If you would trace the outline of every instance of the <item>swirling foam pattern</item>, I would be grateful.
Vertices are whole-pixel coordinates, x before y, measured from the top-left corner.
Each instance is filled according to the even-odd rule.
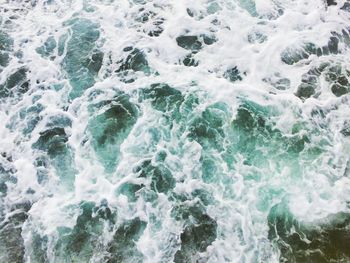
[[[0,262],[110,262],[169,262],[306,263],[350,262],[350,2],[343,0],[171,0],[0,0]]]

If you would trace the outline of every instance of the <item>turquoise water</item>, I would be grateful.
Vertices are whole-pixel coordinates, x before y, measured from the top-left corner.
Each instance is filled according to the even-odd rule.
[[[350,262],[350,63],[349,4],[345,1],[290,1],[254,0],[182,1],[80,0],[0,1],[0,167],[0,262],[225,262],[253,263],[271,262],[306,263]]]

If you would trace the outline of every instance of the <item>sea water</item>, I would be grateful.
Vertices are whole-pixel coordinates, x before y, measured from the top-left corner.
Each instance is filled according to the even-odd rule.
[[[234,262],[243,263],[288,262],[295,263],[350,262],[350,2],[343,0],[195,0],[0,0],[0,262]]]

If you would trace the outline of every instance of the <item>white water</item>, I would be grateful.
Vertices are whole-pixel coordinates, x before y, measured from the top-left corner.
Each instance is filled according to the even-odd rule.
[[[320,47],[327,45],[332,32],[341,33],[349,24],[350,13],[340,9],[346,1],[339,0],[337,5],[327,7],[323,1],[286,0],[226,1],[185,0],[167,1],[109,1],[105,0],[85,1],[6,1],[0,0],[1,30],[7,32],[14,42],[10,63],[0,71],[0,83],[4,83],[9,76],[22,66],[28,67],[27,77],[30,81],[29,91],[20,98],[3,98],[0,105],[0,151],[13,159],[2,157],[0,165],[12,169],[16,182],[6,181],[7,193],[0,197],[1,221],[11,220],[15,204],[32,203],[21,230],[24,247],[24,262],[41,262],[33,251],[37,250],[33,236],[47,237],[44,259],[48,262],[107,262],[109,245],[117,228],[125,222],[138,218],[148,224],[135,242],[140,255],[137,259],[124,258],[124,262],[171,262],[180,246],[180,237],[184,227],[184,220],[174,220],[171,212],[176,203],[168,197],[174,194],[192,196],[193,191],[200,189],[209,193],[210,203],[204,206],[206,214],[217,222],[216,239],[205,250],[193,256],[192,260],[202,262],[279,262],[280,251],[268,238],[267,216],[274,205],[285,202],[295,218],[301,222],[313,222],[340,212],[349,212],[350,190],[350,139],[341,132],[350,120],[350,95],[334,96],[329,83],[321,76],[314,96],[301,100],[296,94],[304,73],[324,62],[342,65],[344,71],[350,71],[349,48],[346,43],[339,43],[338,54],[312,56],[290,66],[281,60],[281,54],[289,47],[295,49],[310,41]],[[267,108],[271,113],[267,118],[273,129],[281,131],[282,137],[256,137],[258,148],[251,152],[263,161],[257,165],[247,165],[245,150],[232,152],[228,163],[214,145],[206,148],[199,140],[188,138],[189,129],[182,130],[181,125],[187,127],[211,105],[224,102],[228,109],[219,112],[224,120],[225,140],[213,143],[226,147],[238,140],[239,133],[229,133],[230,127],[236,118],[239,105],[246,100]],[[74,17],[84,18],[96,24],[99,36],[93,47],[104,53],[102,67],[94,78],[95,84],[76,97],[70,97],[72,83],[68,70],[63,66],[70,38],[74,33],[73,26],[65,24]],[[116,145],[98,150],[94,146],[89,124],[94,117],[106,111],[106,107],[91,107],[96,103],[112,99],[121,90],[130,96],[130,102],[137,105],[138,116],[120,145],[120,153],[106,165],[103,158],[119,151]],[[92,254],[82,254],[66,259],[56,246],[60,239],[59,228],[73,228],[82,212],[80,205],[82,201],[94,202],[98,207],[104,199],[117,215],[115,223],[111,226],[105,221],[96,232]],[[150,178],[138,177],[134,167],[150,158],[154,166],[161,151],[168,153],[164,165],[171,173],[177,185],[169,192],[156,194],[155,200],[148,202],[145,192],[132,201],[119,190],[124,183],[151,185]],[[149,100],[140,101],[137,93],[155,83],[165,83],[181,92],[185,97],[195,94],[199,102],[187,116],[180,112],[181,121],[170,124],[162,112],[153,108]],[[36,159],[44,153],[33,146],[52,121],[60,116],[59,123],[66,117],[72,124],[62,126],[68,138],[66,153],[49,162],[46,168],[38,167]],[[115,71],[119,68],[118,62],[127,56],[123,48],[132,46],[144,51],[151,72],[133,72],[134,82],[126,84]],[[182,62],[189,51],[179,46],[175,39],[181,35],[213,35],[217,41],[210,45],[203,44],[201,50],[192,56],[199,62],[198,67],[186,67]],[[49,58],[41,55],[36,51],[51,35],[58,43],[61,36],[68,33],[65,51],[60,55],[56,47]],[[296,156],[285,154],[289,146],[286,138],[303,138],[304,134],[310,140]],[[211,181],[205,181],[202,169],[204,154],[216,164]],[[238,67],[243,80],[232,82],[223,77],[228,68]],[[147,35],[155,28],[154,21],[162,21],[163,32],[157,37]],[[283,77],[290,80],[290,88],[278,89],[274,83]],[[154,16],[144,23],[139,20],[142,12],[154,12]],[[36,115],[41,119],[28,133],[24,131]],[[38,178],[38,169],[44,169],[47,174],[42,183]],[[31,113],[28,108],[40,104],[43,110]],[[5,252],[0,250],[0,261],[5,263],[8,259]],[[184,204],[196,203],[197,197],[190,197]],[[18,50],[23,53],[21,57],[14,56]],[[325,114],[314,114],[320,108]],[[191,10],[193,17],[189,16],[187,9]]]

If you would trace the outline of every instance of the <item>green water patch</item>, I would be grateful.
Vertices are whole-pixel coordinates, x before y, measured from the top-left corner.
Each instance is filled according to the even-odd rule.
[[[296,178],[302,174],[299,162],[300,156],[310,145],[310,139],[308,135],[305,131],[306,127],[301,123],[296,123],[288,136],[284,135],[281,131],[275,128],[274,120],[279,114],[277,110],[269,106],[262,106],[251,101],[246,100],[242,100],[237,110],[234,114],[231,109],[226,103],[218,102],[208,106],[206,109],[199,114],[191,115],[187,124],[188,138],[199,143],[202,147],[200,162],[202,167],[202,178],[205,183],[222,183],[224,186],[233,185],[233,179],[226,176],[223,168],[224,163],[229,170],[235,171],[235,166],[240,159],[243,158],[243,164],[253,169],[252,174],[245,174],[245,180],[260,180],[265,177],[266,170],[274,174],[282,172],[285,167],[288,167],[292,175]],[[269,163],[273,161],[276,166],[272,171]],[[227,187],[227,194],[231,193],[229,187]]]
[[[206,189],[204,185],[201,185],[201,187],[195,189],[190,192],[182,193],[178,193],[172,192],[169,196],[170,201],[174,202],[174,209],[172,212],[172,217],[179,221],[183,217],[181,208],[183,208],[187,211],[185,216],[188,220],[188,207],[193,207],[195,211],[201,211],[204,213],[206,207],[210,205],[215,205],[215,200],[213,194],[210,190]]]
[[[28,91],[30,86],[30,82],[28,79],[27,75],[29,71],[29,69],[25,67],[20,67],[6,78],[5,82],[0,84],[0,98],[4,98],[18,96],[22,95]]]
[[[188,128],[189,132],[189,138],[192,140],[196,140],[205,149],[214,148],[222,152],[223,148],[223,142],[225,139],[225,127],[230,117],[230,110],[228,106],[224,103],[216,103],[209,106],[197,117],[193,118],[190,123]]]
[[[58,56],[62,56],[64,54],[66,46],[67,40],[68,42],[69,35],[70,34],[66,33],[59,36],[57,46],[57,52]]]
[[[239,0],[238,2],[241,7],[247,11],[250,15],[254,17],[258,16],[257,10],[256,9],[256,5],[254,0]]]
[[[267,165],[269,160],[274,160],[281,168],[285,165],[296,168],[295,173],[298,174],[299,167],[297,159],[299,155],[310,141],[307,135],[299,135],[300,130],[304,129],[296,124],[290,136],[284,136],[282,132],[275,128],[273,118],[277,113],[273,108],[262,106],[252,102],[246,101],[241,104],[236,113],[236,117],[232,123],[232,132],[230,136],[231,146],[229,147],[230,151],[228,152],[237,152],[244,156],[245,160],[245,164],[257,167],[262,167]]]
[[[147,60],[145,55],[144,52],[139,49],[131,47],[127,47],[123,49],[125,50],[124,51],[129,53],[126,57],[126,59],[121,61],[121,64],[117,71],[118,72],[129,70],[138,71],[142,71],[145,73],[149,73],[149,68]]]
[[[342,126],[341,132],[344,136],[349,137],[350,137],[350,120],[346,120],[345,122],[344,120],[343,128]]]
[[[57,117],[52,117],[51,122],[48,123],[46,130],[40,132],[40,136],[37,141],[33,144],[32,148],[39,150],[49,158],[51,164],[52,164],[60,178],[63,185],[65,185],[71,189],[74,187],[74,179],[76,171],[74,166],[74,156],[72,151],[68,143],[69,136],[66,132],[65,128],[63,128],[67,126],[65,122],[71,122],[66,117],[62,116],[55,116]],[[55,124],[55,122],[61,123],[59,125]]]
[[[61,227],[58,228],[58,239],[55,245],[55,257],[56,257],[64,262],[89,262],[89,261],[95,253],[105,246],[102,239],[104,231],[113,231],[113,227],[116,222],[116,213],[111,210],[106,202],[102,202],[99,206],[92,202],[82,202],[79,206],[80,213],[73,228]]]
[[[175,186],[176,182],[172,175],[171,171],[166,167],[162,164],[154,165],[152,165],[151,160],[147,160],[135,168],[135,172],[139,175],[140,178],[145,178],[149,180],[150,182],[150,189],[155,192],[160,193],[167,193],[171,191]]]
[[[211,45],[215,43],[217,41],[215,37],[211,35],[201,34],[199,35],[182,35],[177,37],[176,39],[177,45],[187,50],[189,50],[193,52],[193,53],[197,53],[199,51],[203,48],[203,44],[207,45]]]
[[[34,262],[48,262],[49,260],[47,251],[48,249],[48,237],[46,236],[41,236],[40,234],[34,233],[32,235],[32,252],[29,257],[30,257],[30,260]]]
[[[325,73],[325,78],[328,82],[330,85],[332,93],[336,96],[339,97],[346,94],[350,92],[350,85],[349,81],[350,75],[350,71],[343,66],[338,64],[334,64],[336,65],[329,65]]]
[[[206,7],[205,9],[199,10],[195,8],[187,8],[186,11],[189,17],[193,18],[198,21],[202,20],[207,17],[211,15],[218,14],[218,12],[222,10],[223,8],[221,4],[217,2],[213,1],[209,1],[202,7]],[[213,19],[211,22],[212,24],[217,25],[218,21],[217,19]]]
[[[151,160],[146,160],[139,164],[134,167],[133,170],[138,179],[143,179],[137,183],[133,182],[127,182],[121,185],[117,191],[118,194],[122,194],[126,196],[130,202],[134,202],[138,200],[141,196],[147,201],[152,202],[156,200],[159,193],[162,193],[167,195],[171,194],[176,184],[176,181],[172,174],[171,170],[166,167],[163,160],[167,157],[163,153],[159,153],[156,157],[158,163],[153,164]]]
[[[207,6],[207,13],[209,14],[213,14],[217,13],[222,10],[222,8],[219,3],[215,2],[209,2]]]
[[[183,61],[183,64],[188,67],[197,67],[199,65],[199,61],[195,59],[193,55],[191,54],[188,55],[187,54]]]
[[[337,3],[333,0],[326,0],[327,7],[328,6],[337,5]]]
[[[152,107],[156,110],[164,113],[172,120],[178,120],[180,116],[179,115],[179,108],[184,99],[182,93],[178,90],[166,84],[162,83],[156,83],[147,88],[139,90],[139,101],[141,102],[147,100],[151,102]]]
[[[7,184],[13,184],[17,183],[17,179],[14,174],[15,170],[13,166],[12,165],[12,156],[5,152],[2,152],[0,156],[0,199],[2,202],[1,198],[6,196],[8,188]]]
[[[112,100],[105,101],[91,105],[90,109],[89,109],[94,116],[89,120],[87,130],[90,135],[91,140],[91,144],[97,155],[99,160],[104,166],[107,172],[111,172],[114,171],[118,162],[120,153],[119,150],[121,143],[126,139],[137,120],[139,113],[137,106],[132,103],[129,96],[123,92],[119,92]],[[98,111],[98,114],[93,114]]]
[[[171,213],[175,220],[179,220],[184,224],[183,229],[180,235],[181,244],[179,250],[175,254],[174,258],[174,262],[178,263],[187,262],[197,262],[200,257],[198,253],[205,252],[208,246],[212,244],[215,240],[217,235],[217,225],[216,221],[206,214],[204,206],[198,203],[194,204],[184,202],[177,205],[175,205]]]
[[[129,182],[125,182],[127,183],[123,183],[119,188],[118,187],[117,194],[121,194],[127,197],[129,202],[136,202],[138,199],[140,190],[144,188],[145,186],[145,185],[141,183],[139,184]]]
[[[84,91],[94,85],[98,73],[102,65],[104,54],[98,50],[98,41],[100,37],[99,25],[87,19],[80,18],[76,18],[66,22],[64,25],[69,26],[71,31],[70,37],[64,36],[59,40],[58,53],[62,53],[65,42],[66,44],[66,54],[62,62],[62,66],[67,74],[72,89],[69,95],[69,99],[74,99],[82,95]]]
[[[310,42],[306,42],[301,45],[297,47],[290,46],[284,50],[281,54],[281,60],[288,65],[292,65],[301,61],[308,59],[312,54],[318,57],[332,55],[340,54],[342,51],[339,44],[344,44],[348,49],[350,46],[350,38],[348,30],[343,29],[341,32],[334,32],[336,31],[331,32],[329,39],[327,44],[323,46],[318,46]]]
[[[196,117],[195,109],[200,105],[200,99],[196,92],[182,92],[179,90],[164,83],[156,83],[147,88],[145,88],[138,90],[139,103],[143,103],[147,102],[150,103],[151,107],[158,112],[162,113],[162,119],[169,129],[164,130],[163,129],[161,135],[159,131],[151,132],[157,137],[162,136],[163,140],[169,141],[171,138],[171,134],[169,133],[174,126],[174,124],[177,124],[177,133],[181,134],[189,130],[189,126],[193,122],[192,118]]]
[[[340,213],[331,215],[317,222],[309,223],[304,223],[299,221],[291,214],[286,205],[282,204],[276,204],[270,211],[268,216],[269,230],[269,238],[279,249],[281,253],[280,258],[280,262],[302,263],[304,262],[317,263],[342,263],[349,262],[350,258],[350,252],[349,248],[350,244],[350,214],[340,212]]]
[[[0,247],[0,262],[24,262],[24,255],[25,251],[23,239],[21,235],[22,231],[22,227],[24,223],[28,217],[27,213],[31,206],[31,202],[24,202],[13,205],[8,213],[9,217],[6,218],[0,217],[0,240],[1,238]]]
[[[46,126],[49,128],[60,128],[71,127],[72,125],[72,121],[67,115],[63,114],[56,114],[58,115],[51,116],[47,121]]]
[[[33,146],[38,149],[42,150],[48,153],[49,156],[53,158],[65,152],[66,150],[66,144],[68,140],[68,138],[64,129],[65,128],[60,128],[56,127],[56,128],[46,130],[40,133],[40,136],[38,140]]]
[[[53,36],[49,36],[45,42],[44,41],[43,45],[37,48],[36,49],[37,52],[44,57],[49,57],[53,55],[54,51],[57,47],[57,43],[54,37]],[[55,57],[50,57],[53,58]]]
[[[39,155],[35,160],[33,164],[35,165],[37,172],[36,174],[37,178],[37,182],[42,185],[46,184],[49,180],[49,173],[48,169],[50,168],[50,161],[47,155]]]
[[[219,182],[219,179],[223,172],[221,167],[222,167],[220,159],[214,157],[209,153],[202,152],[200,160],[201,164],[202,179],[204,183],[210,184],[214,184]]]
[[[331,92],[337,97],[344,95],[350,92],[350,85],[349,81],[350,75],[350,71],[346,67],[346,66],[339,63],[329,62],[324,62],[319,65],[311,68],[308,72],[302,75],[302,81],[297,90],[295,95],[301,99],[304,100],[313,96],[317,97],[319,93],[319,87],[322,80],[327,82]]]
[[[298,87],[297,91],[295,95],[303,100],[309,98],[315,94],[316,90],[316,86],[311,83],[308,83],[302,82]]]
[[[339,52],[338,48],[339,40],[336,36],[331,36],[328,45],[322,47],[318,47],[313,43],[306,43],[299,47],[298,48],[290,47],[283,51],[281,55],[281,58],[283,62],[289,65],[292,65],[304,60],[308,59],[311,55],[315,55],[319,57],[328,55],[333,54],[338,54]]]
[[[345,2],[343,6],[342,5],[341,10],[343,10],[347,12],[350,12],[350,3],[349,2]]]
[[[301,99],[304,100],[308,98],[309,98],[315,94],[318,88],[319,84],[319,78],[324,70],[326,69],[329,64],[327,63],[323,63],[318,67],[316,67],[311,69],[306,73],[302,75],[302,83],[299,85],[295,95]]]
[[[177,45],[186,50],[190,51],[190,53],[186,55],[182,62],[186,66],[198,66],[199,62],[194,58],[194,55],[200,51],[203,47],[205,45],[211,45],[215,43],[217,41],[215,37],[210,35],[202,34],[200,35],[181,35],[176,38]]]
[[[202,47],[202,42],[198,36],[194,35],[184,35],[176,38],[177,45],[187,50],[190,50],[195,53],[199,51]]]
[[[136,243],[139,239],[143,233],[147,225],[147,223],[143,221],[138,218],[133,219],[125,222],[118,227],[115,232],[113,237],[113,241],[109,245],[108,252],[110,255],[107,261],[108,263],[123,262],[132,262],[139,263],[143,262],[143,257],[142,253],[138,251]]]
[[[266,156],[259,148],[260,141],[261,147],[266,148],[265,143],[272,145],[273,141],[270,134],[271,130],[268,130],[266,122],[268,111],[267,109],[251,102],[244,102],[238,109],[236,113],[236,117],[232,120],[233,113],[230,108],[226,103],[219,102],[207,107],[200,116],[195,117],[189,127],[189,138],[198,142],[203,148],[201,155],[202,175],[203,182],[212,183],[218,183],[219,181],[225,185],[231,185],[233,182],[223,174],[222,164],[225,162],[229,169],[234,169],[237,155],[243,156],[244,160],[247,165],[258,166],[266,166],[266,159],[272,156]]]
[[[223,174],[223,161],[230,170],[234,170],[237,159],[243,157],[245,165],[256,168],[256,172],[261,168],[270,170],[269,162],[273,160],[277,165],[277,172],[281,172],[286,167],[290,167],[291,173],[296,176],[301,175],[301,168],[299,164],[299,156],[306,148],[310,147],[310,139],[302,123],[296,123],[288,137],[276,128],[274,120],[280,115],[277,110],[272,107],[262,106],[251,101],[242,99],[236,113],[234,113],[229,105],[223,102],[217,102],[208,106],[203,110],[197,109],[202,99],[194,93],[184,93],[165,84],[154,84],[149,88],[139,90],[139,102],[149,101],[154,110],[164,113],[163,118],[171,130],[177,122],[176,134],[185,134],[189,140],[198,142],[202,148],[200,161],[202,166],[202,179],[208,183],[216,183],[222,180],[226,186],[234,183]],[[264,174],[255,174],[246,177],[258,179],[264,176]],[[139,191],[139,185],[134,190]],[[163,136],[156,132],[158,137]]]
[[[235,67],[230,68],[226,70],[223,76],[227,79],[231,81],[232,82],[240,81],[244,78],[242,78],[242,74],[239,69],[235,66]]]
[[[27,107],[20,108],[19,111],[14,114],[6,125],[7,128],[14,132],[20,128],[21,129],[24,136],[31,136],[32,131],[37,127],[37,125],[42,119],[41,113],[44,109],[44,106],[39,102],[33,101],[33,103],[31,106]]]
[[[0,72],[2,71],[1,68],[1,67],[5,67],[9,64],[10,60],[10,55],[13,49],[13,39],[5,32],[1,30],[0,31]]]
[[[305,43],[305,44],[298,48],[293,47],[289,47],[282,52],[281,57],[282,61],[287,64],[290,65],[297,63],[302,60],[307,59],[312,55],[322,55],[322,50],[317,48],[316,44],[310,43]]]
[[[205,150],[210,149],[215,149],[219,151],[224,151],[228,150],[232,153],[238,153],[249,156],[249,154],[258,155],[259,146],[278,144],[283,142],[286,146],[284,148],[289,154],[296,153],[300,153],[304,148],[304,144],[309,140],[305,137],[298,139],[297,135],[290,138],[285,138],[280,131],[274,128],[274,123],[271,119],[278,113],[272,108],[259,105],[250,101],[243,101],[238,108],[234,118],[232,122],[232,113],[230,107],[225,103],[221,102],[215,103],[207,107],[199,116],[193,117],[188,127],[189,133],[189,138],[195,140],[200,143]]]
[[[25,109],[19,113],[19,116],[21,120],[25,120],[26,124],[23,130],[23,133],[26,135],[31,134],[31,133],[42,119],[41,115],[40,117],[40,112],[42,112],[44,108],[44,107],[41,103],[37,103]]]
[[[268,145],[274,141],[274,136],[275,134],[268,122],[267,123],[269,114],[268,109],[254,103],[248,102],[241,104],[237,111],[236,116],[232,124],[232,129],[233,133],[232,140],[233,152],[238,152],[245,156],[247,164],[257,165],[260,161],[265,162],[267,161],[262,159],[267,156],[261,152],[261,146],[259,147],[260,143]]]
[[[130,47],[126,47],[122,50],[125,52],[124,57],[124,58],[118,61],[118,69],[114,72],[118,73],[118,75],[122,81],[127,83],[134,82],[135,80],[134,72],[142,72],[146,75],[149,75],[151,72],[151,68],[150,68],[145,54],[144,51],[140,50],[140,49],[129,46]]]
[[[332,31],[331,34],[331,38],[328,44],[333,43],[332,45],[334,46],[334,51],[333,53],[335,53],[335,48],[339,49],[338,50],[337,53],[341,53],[341,49],[338,46],[338,45],[343,43],[347,49],[348,48],[350,47],[350,40],[349,29],[345,28],[346,29],[342,29],[341,32]],[[332,49],[331,47],[329,48]],[[331,51],[332,54],[332,50]]]
[[[183,101],[179,109],[181,116],[188,118],[200,104],[200,95],[195,92],[188,92],[183,94]]]

